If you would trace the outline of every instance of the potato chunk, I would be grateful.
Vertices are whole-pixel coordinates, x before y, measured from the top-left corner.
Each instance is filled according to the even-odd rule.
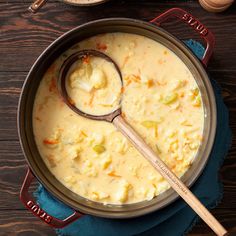
[[[103,71],[97,68],[94,68],[92,72],[92,74],[90,78],[91,84],[94,87],[92,88],[99,89],[104,88],[106,86],[107,80],[106,82],[106,77]]]
[[[125,180],[123,181],[122,181],[120,189],[117,191],[116,195],[116,199],[120,202],[125,203],[123,202],[127,201],[128,197],[128,193],[130,188],[132,188],[132,185],[130,184]]]

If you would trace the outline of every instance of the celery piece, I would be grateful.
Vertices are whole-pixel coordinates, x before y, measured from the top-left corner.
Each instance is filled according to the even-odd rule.
[[[94,151],[98,154],[99,154],[103,153],[106,149],[104,146],[99,144],[100,145],[95,145],[93,148]]]
[[[147,128],[153,128],[157,127],[157,124],[159,124],[155,121],[148,120],[144,121],[140,124],[143,126]]]
[[[163,98],[161,102],[166,105],[170,104],[176,101],[178,97],[178,94],[177,93],[173,93],[169,95],[167,95],[164,99]]]
[[[155,145],[156,147],[157,153],[160,154],[161,152],[161,151],[157,144]]]
[[[195,100],[193,104],[194,106],[199,107],[201,106],[201,97],[199,94],[195,99]]]
[[[196,86],[196,88],[191,89],[191,91],[196,97],[199,93],[199,90]]]

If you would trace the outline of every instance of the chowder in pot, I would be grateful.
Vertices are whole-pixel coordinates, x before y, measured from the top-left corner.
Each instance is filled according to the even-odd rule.
[[[91,48],[97,49],[110,56],[119,66],[122,72],[123,80],[123,89],[119,84],[112,95],[122,96],[122,106],[123,116],[154,150],[181,179],[187,186],[191,186],[199,176],[208,160],[215,137],[216,125],[216,107],[214,93],[205,68],[214,48],[214,37],[211,32],[190,14],[180,8],[172,8],[154,19],[150,23],[134,19],[114,18],[93,21],[77,27],[68,32],[53,42],[41,55],[32,67],[25,81],[20,98],[18,110],[18,129],[21,145],[29,167],[26,177],[21,189],[20,197],[24,205],[34,214],[47,223],[56,228],[64,227],[81,216],[80,212],[97,216],[109,218],[130,218],[140,216],[160,209],[174,201],[178,196],[159,175],[110,123],[87,120],[72,112],[61,100],[57,92],[56,85],[59,67],[69,55],[82,49]],[[81,85],[81,75],[83,75],[84,64],[76,66],[68,76],[68,90],[73,96],[74,101],[78,107],[88,100],[89,104],[84,104],[83,108],[90,108],[96,105],[96,112],[101,111],[102,105],[115,106],[115,98],[101,95],[112,89],[110,75],[103,66],[96,67],[91,59],[86,80],[91,82]],[[201,61],[178,39],[158,26],[172,16],[177,17],[195,30],[207,43],[206,50]],[[73,214],[65,219],[58,219],[44,212],[29,193],[31,182],[36,178],[53,195],[74,210]],[[182,145],[185,141],[184,132],[191,131],[191,124],[198,130],[192,130],[194,134],[188,134],[191,144]],[[184,153],[184,149],[188,149],[189,153],[188,158],[178,154]],[[75,94],[85,93],[84,101]],[[173,128],[176,124],[179,128],[176,133]],[[198,117],[195,121],[192,112]],[[179,116],[181,110],[185,116]],[[81,185],[81,177],[85,186]],[[150,48],[156,53],[155,57]],[[150,59],[147,54],[153,55]],[[181,109],[182,105],[188,108]],[[181,131],[182,126],[185,131]],[[92,183],[94,179],[96,184]]]
[[[118,65],[122,73],[123,81],[122,85],[112,69],[106,63],[97,61],[92,58],[87,58],[74,66],[68,76],[68,89],[72,95],[73,102],[79,107],[96,114],[102,114],[112,108],[117,106],[121,96],[122,115],[153,149],[176,175],[180,177],[188,170],[195,157],[202,142],[204,122],[204,113],[202,103],[201,93],[193,75],[189,69],[175,53],[160,43],[144,36],[127,33],[118,32],[97,35],[86,39],[74,45],[55,60],[45,73],[37,91],[33,111],[33,130],[38,149],[46,165],[57,179],[70,190],[79,195],[90,200],[107,204],[122,204],[135,203],[152,199],[168,189],[169,185],[161,176],[111,123],[86,119],[73,112],[62,100],[57,89],[57,80],[60,67],[67,57],[79,50],[88,49],[100,50],[112,58]]]

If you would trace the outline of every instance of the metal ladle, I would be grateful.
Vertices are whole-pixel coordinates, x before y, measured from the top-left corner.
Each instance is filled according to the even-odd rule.
[[[133,145],[151,164],[168,182],[171,186],[185,201],[211,228],[217,235],[222,236],[227,234],[226,230],[195,196],[186,186],[168,167],[160,158],[146,143],[140,136],[124,119],[121,115],[121,105],[119,108],[108,114],[99,116],[88,114],[82,111],[73,104],[67,92],[66,85],[66,80],[68,72],[71,67],[75,62],[87,57],[96,57],[104,59],[114,65],[114,67],[119,75],[122,85],[122,75],[119,68],[115,62],[111,58],[105,54],[99,51],[93,50],[82,50],[72,55],[66,59],[61,67],[59,75],[58,84],[58,88],[61,95],[65,103],[74,111],[78,114],[84,117],[95,120],[101,120],[113,123],[116,128],[130,141]]]

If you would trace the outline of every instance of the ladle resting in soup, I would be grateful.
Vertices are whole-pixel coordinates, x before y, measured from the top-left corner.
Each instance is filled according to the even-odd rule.
[[[122,95],[122,79],[118,71],[113,63],[99,56],[92,55],[86,55],[74,63],[72,65],[69,70],[67,74],[65,83],[66,87],[66,92],[69,98],[67,101],[76,107],[82,112],[91,115],[100,116],[109,114],[116,110],[120,108]]]
[[[123,81],[123,87],[113,71],[106,63],[89,58],[75,65],[68,75],[67,89],[71,95],[72,101],[79,107],[96,114],[103,114],[118,106],[121,95],[122,115],[127,121],[145,140],[177,176],[181,177],[188,169],[195,157],[202,140],[204,117],[201,95],[193,76],[184,63],[170,50],[157,42],[142,36],[124,33],[109,33],[92,37],[77,44],[61,55],[50,67],[45,74],[37,91],[34,107],[33,118],[33,125],[35,138],[38,149],[47,166],[57,179],[72,191],[83,197],[97,202],[119,204],[133,203],[151,199],[168,189],[169,185],[163,178],[148,162],[111,123],[86,119],[73,112],[61,99],[56,86],[59,69],[65,59],[76,51],[84,49],[94,49],[99,50],[110,56],[118,65],[122,73]]]

